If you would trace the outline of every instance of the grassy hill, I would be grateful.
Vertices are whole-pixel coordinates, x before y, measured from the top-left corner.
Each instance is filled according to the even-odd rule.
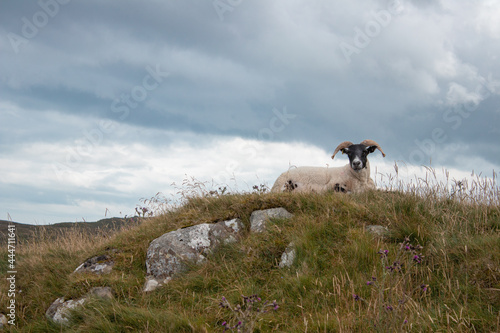
[[[465,200],[431,189],[424,193],[410,190],[374,191],[353,195],[335,193],[302,195],[293,193],[273,194],[260,192],[235,194],[218,191],[190,195],[179,208],[122,229],[113,234],[91,235],[79,229],[71,229],[55,239],[42,237],[18,244],[16,251],[17,327],[6,327],[14,332],[220,332],[241,322],[254,324],[256,332],[500,332],[500,209],[496,187],[496,204],[487,204],[482,200]],[[199,223],[220,221],[238,217],[248,226],[251,211],[282,206],[295,215],[291,220],[274,220],[266,233],[258,234],[249,233],[239,242],[222,246],[202,265],[194,266],[165,286],[150,293],[144,293],[146,251],[150,242],[166,232]],[[113,300],[93,301],[73,314],[70,326],[62,327],[45,320],[45,311],[57,297],[77,298],[96,286],[111,286],[116,294]],[[112,252],[116,262],[111,274],[103,276],[71,274],[78,265],[91,256]],[[297,256],[291,268],[278,268],[281,255],[291,241],[297,247]],[[6,313],[8,283],[2,276],[0,283],[0,312]],[[368,225],[385,225],[389,231],[387,237],[379,238],[366,231]],[[7,248],[1,249],[0,272],[7,272]],[[266,312],[261,311],[267,300]]]

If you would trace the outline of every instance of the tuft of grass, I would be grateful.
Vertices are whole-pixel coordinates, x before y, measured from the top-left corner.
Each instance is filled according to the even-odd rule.
[[[436,183],[435,171],[429,169],[429,177],[404,184],[395,176],[389,176],[385,189],[357,194],[328,193],[320,194],[268,193],[263,186],[254,187],[252,192],[240,193],[219,185],[214,191],[208,184],[192,180],[185,181],[180,204],[162,206],[160,195],[143,201],[147,209],[137,209],[143,215],[154,215],[113,234],[91,235],[76,229],[63,232],[56,239],[41,234],[17,245],[17,326],[6,329],[16,332],[220,332],[229,327],[238,329],[238,312],[220,306],[222,296],[233,306],[242,302],[241,295],[257,295],[263,300],[276,300],[280,310],[251,316],[253,310],[248,312],[253,332],[419,332],[423,331],[490,332],[500,331],[500,214],[498,187],[494,181]],[[151,241],[167,232],[191,225],[221,221],[239,217],[248,229],[241,241],[221,246],[201,265],[194,265],[163,287],[149,293],[144,293],[146,251]],[[45,310],[58,297],[79,298],[95,286],[110,286],[114,289],[115,299],[93,301],[74,312],[69,327],[56,325],[45,318]],[[249,233],[249,216],[254,210],[283,207],[295,215],[289,220],[273,220],[264,234]],[[101,276],[71,273],[85,259],[100,254],[110,254],[116,263],[111,274]],[[285,249],[292,241],[296,248],[296,259],[290,268],[279,268],[278,264]],[[365,230],[366,225],[382,225],[390,230],[386,238],[375,237]],[[6,278],[0,279],[0,312],[5,312],[8,300]],[[6,268],[7,248],[1,248],[1,267]]]

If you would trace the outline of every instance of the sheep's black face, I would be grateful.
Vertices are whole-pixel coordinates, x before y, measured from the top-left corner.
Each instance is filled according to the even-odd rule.
[[[349,159],[351,168],[359,173],[362,169],[366,167],[367,159],[368,154],[375,152],[376,146],[367,146],[360,144],[354,144],[346,148],[342,149],[342,153],[348,154]]]

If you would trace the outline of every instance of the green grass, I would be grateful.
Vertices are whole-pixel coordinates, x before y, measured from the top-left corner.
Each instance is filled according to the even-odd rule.
[[[486,204],[483,196],[478,200],[468,193],[466,197],[447,196],[441,188],[429,187],[426,195],[409,188],[399,188],[393,191],[374,191],[353,195],[333,193],[304,195],[288,194],[207,192],[190,193],[181,207],[166,211],[137,225],[123,229],[112,235],[90,235],[79,229],[69,229],[56,240],[40,237],[18,244],[16,286],[22,291],[17,296],[17,327],[8,327],[7,331],[20,332],[223,332],[222,322],[235,323],[236,313],[219,306],[223,296],[233,305],[242,303],[241,295],[258,295],[264,300],[277,301],[279,309],[255,317],[255,332],[496,332],[500,329],[500,210],[497,191],[496,203],[491,203],[491,190]],[[239,217],[248,229],[251,211],[282,206],[295,215],[290,220],[274,220],[266,233],[254,234],[247,232],[240,242],[223,246],[213,252],[204,264],[192,267],[165,286],[149,293],[144,293],[146,251],[150,242],[168,231],[204,222],[214,222]],[[57,297],[77,298],[96,286],[111,286],[116,294],[111,301],[93,301],[73,314],[70,326],[62,327],[46,320],[45,311]],[[91,256],[105,253],[112,255],[116,263],[112,273],[104,276],[70,274],[78,265]],[[281,254],[291,241],[296,245],[297,256],[292,268],[278,269]],[[422,246],[422,262],[418,264],[400,248],[406,238],[412,244]],[[364,230],[365,225],[384,225],[391,231],[384,239],[376,238]],[[0,312],[4,313],[8,302],[6,279],[0,281]],[[400,272],[390,273],[386,267],[398,259],[404,265]],[[1,269],[5,271],[6,248],[1,248]],[[388,250],[388,258],[381,258],[379,250]],[[366,285],[375,276],[376,284]],[[423,292],[422,285],[429,287]]]

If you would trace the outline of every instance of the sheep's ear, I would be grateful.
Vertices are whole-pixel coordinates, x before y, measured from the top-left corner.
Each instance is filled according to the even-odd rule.
[[[374,145],[372,146],[368,146],[366,149],[366,150],[368,153],[372,153],[377,149],[379,149],[381,152],[383,156],[384,157],[385,157],[385,153],[382,151],[378,145]]]
[[[385,157],[385,154],[378,143],[372,140],[364,140],[364,141],[359,144],[361,144],[366,146],[370,150],[368,150],[370,153],[374,151],[376,149],[380,150],[381,154],[382,152],[383,157]]]
[[[345,148],[341,149],[342,154],[348,154],[349,152],[349,148]]]
[[[338,145],[333,154],[331,158],[334,159],[334,158],[338,151],[342,151],[342,153],[346,153],[345,149],[353,144],[351,143],[353,142],[345,141]]]
[[[370,146],[365,149],[368,151],[368,153],[372,153],[379,147],[375,145],[374,146]]]

